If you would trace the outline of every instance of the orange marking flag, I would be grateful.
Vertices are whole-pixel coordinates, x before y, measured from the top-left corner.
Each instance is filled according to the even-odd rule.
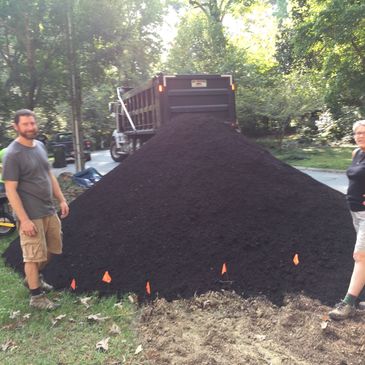
[[[293,259],[294,266],[295,264],[297,266],[299,263],[299,259],[298,254],[295,254],[294,258]]]
[[[151,289],[149,281],[147,281],[146,286],[146,291],[148,295],[151,295]]]
[[[225,275],[223,274],[227,273],[227,268],[226,263],[223,263],[221,273],[221,275]]]
[[[109,274],[107,270],[104,274],[103,279],[102,277],[102,281],[107,282],[105,283],[110,283],[112,280],[111,276]]]
[[[76,288],[76,280],[73,278],[71,282],[70,286],[74,291]]]

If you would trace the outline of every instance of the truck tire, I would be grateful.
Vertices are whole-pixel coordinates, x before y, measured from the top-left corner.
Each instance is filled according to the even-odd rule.
[[[120,162],[124,160],[124,159],[128,157],[128,155],[127,153],[119,154],[117,150],[117,145],[114,139],[113,139],[110,146],[110,150],[111,158],[116,162]]]
[[[9,214],[5,213],[1,213],[0,216],[0,237],[12,234],[16,229],[16,223],[13,217]],[[1,223],[9,224],[13,225],[12,227],[6,226],[2,226]]]

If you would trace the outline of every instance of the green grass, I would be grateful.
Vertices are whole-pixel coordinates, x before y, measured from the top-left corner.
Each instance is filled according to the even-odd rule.
[[[258,143],[267,149],[277,158],[291,165],[303,167],[329,169],[342,170],[346,170],[351,163],[351,154],[355,147],[351,145],[330,147],[331,146],[302,146],[295,144],[280,149],[276,147],[272,140],[257,140]]]
[[[100,298],[95,294],[91,296],[89,309],[79,299],[83,297],[69,292],[54,292],[50,294],[50,298],[60,303],[60,307],[51,312],[35,310],[29,307],[29,297],[28,290],[23,286],[21,277],[5,265],[1,257],[0,262],[0,364],[13,365],[35,365],[114,364],[145,364],[142,353],[134,355],[138,344],[133,327],[137,312],[137,307],[126,299],[120,301],[116,297]],[[103,339],[110,336],[108,352],[101,352],[96,349],[96,344]],[[4,239],[0,239],[0,253],[4,252],[8,245],[17,235]],[[103,317],[110,317],[104,321],[90,322],[86,317],[99,313]],[[120,334],[114,335],[109,332],[114,323],[121,329]],[[55,320],[60,315],[65,315],[63,319]],[[122,304],[116,306],[117,302]]]

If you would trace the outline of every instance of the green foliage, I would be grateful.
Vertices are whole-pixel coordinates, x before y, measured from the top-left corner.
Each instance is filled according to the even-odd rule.
[[[348,107],[343,107],[341,111],[341,116],[336,118],[334,116],[329,110],[327,110],[320,114],[318,120],[315,121],[318,131],[316,138],[319,140],[334,141],[353,142],[352,131],[352,127],[354,122],[359,119],[359,113],[356,109]]]
[[[15,110],[26,107],[32,109],[36,109],[41,119],[42,128],[47,134],[53,130],[69,128],[71,119],[70,96],[70,78],[67,13],[69,1],[63,2],[48,0],[26,2],[19,0],[0,0],[0,89],[0,131],[8,127],[10,119]],[[157,0],[119,0],[113,1],[79,0],[72,2],[72,12],[70,16],[74,30],[73,45],[75,52],[73,59],[76,69],[77,92],[79,96],[79,113],[84,112],[82,105],[83,98],[88,97],[88,110],[84,116],[90,125],[85,126],[86,130],[100,130],[97,124],[105,125],[103,121],[90,118],[90,114],[102,116],[104,121],[108,113],[107,107],[110,96],[115,94],[115,86],[122,84],[133,84],[137,81],[148,78],[154,65],[158,61],[160,54],[161,39],[155,30],[162,21],[164,2]],[[91,113],[89,90],[93,90],[94,97],[98,89],[102,90],[96,99],[104,98],[103,107],[101,102],[94,106]],[[3,132],[0,136],[0,143],[6,143]]]
[[[167,67],[171,72],[182,73],[196,72],[203,73],[232,73],[237,84],[236,103],[238,120],[244,133],[251,135],[274,133],[283,136],[290,125],[300,124],[301,120],[315,111],[323,107],[323,96],[322,83],[318,74],[298,71],[282,73],[274,57],[275,35],[277,31],[277,18],[286,16],[286,2],[282,3],[278,14],[267,19],[274,9],[267,0],[258,0],[253,2],[231,4],[226,10],[225,17],[231,16],[231,20],[241,22],[240,33],[230,33],[219,19],[214,18],[217,23],[219,22],[225,33],[225,41],[221,40],[221,50],[219,57],[215,54],[215,50],[211,36],[211,15],[207,3],[205,7],[196,6],[198,12],[191,11],[185,15],[180,24],[174,44],[168,58]]]
[[[149,78],[158,68],[162,51],[161,36],[158,31],[169,5],[183,13],[176,36],[166,62],[161,68],[171,73],[229,73],[234,75],[238,87],[236,97],[239,123],[247,134],[277,133],[282,135],[289,129],[294,128],[302,133],[303,138],[315,139],[318,130],[313,117],[319,110],[330,109],[333,123],[331,127],[319,132],[319,137],[341,138],[347,134],[345,125],[351,124],[349,115],[359,118],[365,114],[365,4],[359,0],[214,0],[210,1],[192,0],[82,0],[61,2],[53,0],[26,2],[19,0],[0,0],[0,144],[5,145],[13,135],[8,128],[11,116],[16,109],[27,107],[36,110],[43,133],[50,135],[56,130],[71,130],[70,81],[70,62],[75,66],[78,101],[77,110],[83,122],[82,131],[100,144],[102,140],[106,143],[114,123],[108,115],[107,105],[115,96],[115,87],[122,85],[133,87]],[[67,16],[68,4],[73,4],[70,16],[74,30],[72,42],[75,52],[70,54]]]
[[[365,111],[365,98],[364,94],[365,80],[365,5],[363,1],[343,0],[315,1],[307,1],[305,9],[298,10],[300,6],[296,6],[297,12],[293,35],[291,40],[297,64],[301,67],[305,66],[318,70],[323,73],[327,83],[326,87],[325,100],[332,112],[337,117],[341,115],[341,108],[345,106],[358,108],[363,115]]]

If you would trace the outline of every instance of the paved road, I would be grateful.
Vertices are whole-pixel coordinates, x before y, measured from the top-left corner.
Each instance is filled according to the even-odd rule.
[[[347,186],[348,182],[347,178],[344,172],[331,172],[315,169],[301,168],[297,168],[307,174],[318,181],[331,187],[343,193],[346,193]],[[86,167],[93,167],[103,175],[107,173],[114,168],[120,164],[115,162],[111,159],[108,149],[103,151],[97,151],[92,153],[92,160],[86,163]],[[57,176],[61,173],[67,171],[74,173],[75,171],[75,164],[68,164],[67,167],[63,168],[52,169],[54,174]]]
[[[91,161],[87,161],[84,168],[93,167],[102,174],[104,175],[110,171],[114,168],[120,164],[113,161],[108,150],[104,150],[102,151],[98,151],[92,152],[91,157]],[[68,163],[67,167],[61,168],[53,168],[52,171],[56,177],[63,172],[68,172],[75,173],[75,164]]]
[[[298,168],[301,171],[307,174],[316,180],[328,186],[345,194],[347,190],[348,182],[347,176],[346,176],[345,172],[331,172],[318,169]]]

